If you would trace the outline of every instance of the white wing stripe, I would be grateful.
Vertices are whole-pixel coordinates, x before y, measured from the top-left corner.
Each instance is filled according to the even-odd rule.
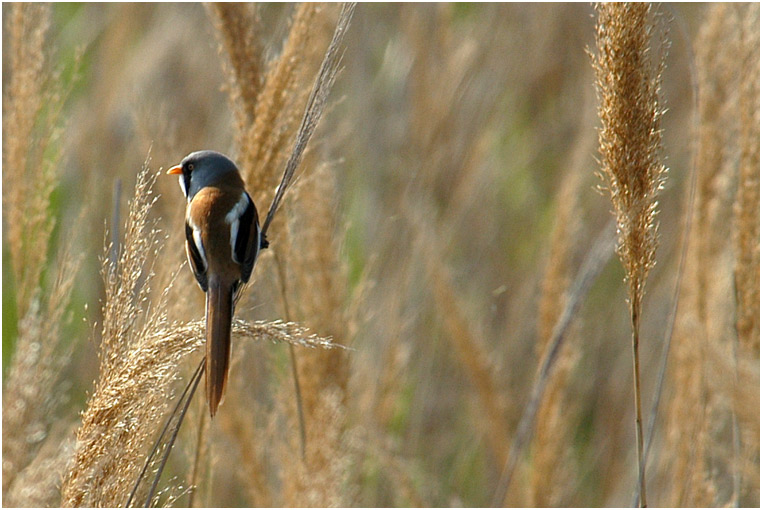
[[[232,225],[233,222],[239,220],[245,211],[248,205],[249,201],[248,195],[243,191],[239,200],[235,205],[227,214],[225,220],[227,223]]]
[[[203,244],[202,245],[201,233],[199,229],[193,228],[193,239],[200,254],[204,264],[204,268],[207,269],[208,267],[208,263],[207,258]]]
[[[189,225],[193,232],[192,237],[195,245],[202,259],[204,266],[204,270],[208,269],[208,262],[204,247],[202,241],[201,235],[201,231],[194,223],[188,214],[186,217]]]
[[[255,224],[257,235],[257,240],[255,248],[255,253],[254,260],[256,263],[261,246],[261,230],[259,225],[257,221]]]
[[[245,191],[241,195],[239,200],[235,205],[228,213],[225,218],[225,220],[230,226],[230,239],[232,259],[239,264],[244,262],[237,260],[235,250],[239,231],[240,219],[249,205],[250,199]]]
[[[237,260],[235,249],[239,227],[239,220],[235,219],[231,224],[230,231],[230,239],[232,258],[236,263],[241,263],[241,261]]]

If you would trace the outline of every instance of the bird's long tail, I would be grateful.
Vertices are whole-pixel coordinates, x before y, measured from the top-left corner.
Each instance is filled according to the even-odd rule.
[[[206,314],[206,392],[211,416],[214,416],[222,399],[226,383],[230,356],[231,334],[231,326],[233,311],[233,284],[222,281],[217,278],[210,278],[207,291]]]

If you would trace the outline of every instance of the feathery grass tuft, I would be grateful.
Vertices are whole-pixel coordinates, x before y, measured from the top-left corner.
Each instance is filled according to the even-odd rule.
[[[255,119],[256,113],[257,98],[262,88],[264,60],[258,11],[259,7],[251,4],[213,2],[205,5],[213,20],[220,45],[220,52],[227,56],[228,93],[237,120],[236,129],[238,147],[245,147],[245,140],[241,138]]]
[[[663,56],[655,70],[652,65],[650,41],[655,27],[650,19],[652,6],[646,4],[599,4],[596,39],[597,51],[595,66],[601,124],[599,135],[602,174],[614,205],[619,239],[617,251],[624,267],[633,319],[638,320],[647,276],[655,264],[657,240],[657,194],[663,184],[666,168],[660,161],[661,141],[660,121],[663,113],[659,98],[660,78],[664,63]]]
[[[666,418],[671,462],[668,469],[673,488],[669,503],[674,506],[714,506],[726,498],[717,491],[719,484],[714,465],[721,465],[733,456],[731,442],[718,431],[721,423],[734,420],[730,397],[716,382],[732,376],[728,368],[730,364],[720,360],[730,355],[732,344],[728,340],[734,334],[728,306],[732,301],[732,276],[729,253],[732,246],[724,229],[732,220],[732,201],[731,174],[734,170],[735,125],[739,117],[736,112],[735,88],[743,66],[738,62],[739,36],[737,11],[729,4],[715,4],[707,7],[695,42],[697,93],[697,122],[695,134],[696,170],[696,203],[691,212],[694,225],[688,244],[685,274],[681,287],[682,306],[676,321],[673,384],[675,389]],[[722,52],[716,51],[717,47],[727,48]]]
[[[319,122],[326,105],[327,99],[336,77],[340,63],[340,54],[341,44],[353,14],[354,8],[354,3],[346,3],[342,5],[334,32],[309,95],[303,116],[281,180],[278,186],[262,227],[262,233],[265,235],[276,211],[300,163],[307,145]]]
[[[238,125],[237,141],[238,147],[237,161],[248,188],[253,192],[256,203],[262,204],[265,197],[269,198],[275,189],[289,154],[289,144],[299,125],[315,72],[324,54],[318,38],[323,27],[328,21],[331,9],[308,3],[296,5],[288,36],[280,55],[263,64],[262,85],[253,90],[252,85],[240,81],[252,77],[254,62],[235,64],[240,61],[239,56],[248,52],[254,55],[255,60],[263,58],[253,53],[258,44],[247,42],[248,38],[236,39],[234,46],[224,46],[235,68],[245,68],[246,72],[228,73],[234,84],[231,97],[235,109],[244,111],[236,114],[238,119],[247,118],[247,123]],[[225,34],[237,32],[232,18],[220,16],[218,11],[218,26]],[[238,95],[235,90],[247,90]]]
[[[15,479],[34,459],[43,442],[51,432],[57,405],[64,400],[59,382],[61,370],[68,362],[71,346],[62,347],[61,327],[65,321],[64,315],[82,257],[73,255],[71,251],[65,251],[59,258],[56,279],[46,298],[42,300],[40,288],[20,324],[16,350],[5,381],[2,416],[3,432],[3,503],[12,506],[25,503],[21,500],[10,501],[5,498]],[[55,477],[55,483],[61,475],[62,464],[54,465],[46,474]]]
[[[14,292],[19,322],[14,352],[4,381],[2,419],[3,429],[3,505],[54,504],[49,492],[59,483],[63,468],[60,459],[66,442],[61,440],[63,426],[56,427],[55,413],[65,397],[60,380],[61,372],[69,360],[72,344],[63,341],[61,330],[67,319],[65,314],[83,256],[74,252],[74,243],[81,240],[77,233],[83,222],[74,221],[74,240],[64,242],[49,273],[52,281],[44,284],[42,276],[48,265],[48,247],[55,220],[50,210],[51,194],[58,183],[60,152],[57,146],[59,116],[65,95],[51,72],[46,40],[51,21],[51,6],[44,4],[19,4],[8,7],[7,26],[10,64],[9,75],[3,96],[3,201],[4,245],[8,250],[14,280],[12,287],[4,287],[4,292]]]
[[[176,375],[182,355],[196,346],[187,337],[168,341],[156,334],[166,325],[165,302],[160,302],[149,311],[149,297],[153,274],[152,265],[160,249],[160,233],[149,218],[149,213],[156,199],[151,190],[158,174],[150,175],[147,160],[139,173],[130,207],[121,252],[115,263],[107,258],[109,247],[105,251],[102,270],[105,286],[101,340],[98,353],[100,363],[98,380],[82,418],[82,423],[77,433],[77,446],[73,461],[62,488],[62,503],[71,506],[122,506],[125,501],[155,426],[159,421],[167,404],[168,386]]]
[[[57,127],[63,100],[63,91],[54,86],[45,47],[46,37],[51,21],[51,6],[41,3],[13,4],[6,29],[10,32],[10,77],[3,93],[3,214],[7,244],[13,270],[18,316],[23,318],[31,305],[45,266],[49,238],[55,221],[49,212],[51,194],[56,184],[60,154],[55,147],[59,134]]]
[[[651,4],[621,4],[608,3],[597,5],[596,45],[597,51],[594,62],[599,103],[598,110],[601,123],[599,134],[602,173],[614,207],[619,240],[617,251],[625,270],[631,319],[638,464],[638,475],[640,482],[640,505],[647,505],[644,469],[639,345],[642,304],[647,276],[655,264],[657,241],[657,194],[663,184],[667,168],[660,162],[661,138],[660,120],[663,114],[659,95],[661,75],[664,67],[664,53],[658,58],[655,68],[652,60],[651,39],[656,26],[652,19]],[[661,35],[662,50],[666,45],[666,35]]]

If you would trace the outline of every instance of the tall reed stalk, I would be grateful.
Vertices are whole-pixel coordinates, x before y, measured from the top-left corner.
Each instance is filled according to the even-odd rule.
[[[643,297],[648,274],[655,264],[657,241],[657,194],[664,181],[666,169],[659,159],[661,144],[660,121],[663,113],[659,99],[660,79],[664,64],[664,54],[653,65],[650,41],[656,26],[652,17],[650,4],[607,4],[597,4],[596,46],[598,51],[594,59],[601,125],[599,136],[602,176],[611,197],[617,221],[618,239],[617,252],[624,267],[628,293],[632,341],[639,489],[641,506],[647,506],[643,444],[640,366],[640,332]]]
[[[62,243],[57,253],[50,254],[49,246],[56,218],[51,209],[52,196],[60,177],[60,115],[65,96],[57,75],[52,72],[48,34],[52,21],[52,9],[48,4],[15,4],[3,8],[3,20],[7,29],[6,52],[9,62],[3,86],[2,169],[3,252],[11,269],[12,286],[3,277],[3,291],[12,296],[18,321],[15,336],[3,334],[3,344],[16,341],[3,380],[2,431],[2,506],[54,506],[63,465],[60,461],[67,453],[70,443],[64,440],[67,424],[56,417],[66,396],[61,375],[69,360],[73,345],[62,334],[68,318],[67,311],[82,258],[77,245],[83,240],[77,234]],[[73,221],[74,226],[66,229],[67,234],[80,232],[83,221]],[[3,310],[4,318],[15,322],[15,317]]]
[[[18,316],[23,317],[30,306],[45,267],[48,242],[54,227],[54,218],[49,214],[50,198],[57,181],[58,157],[51,157],[45,152],[59,153],[54,149],[58,134],[57,123],[63,101],[61,91],[55,86],[46,49],[46,40],[51,21],[51,7],[46,4],[14,4],[8,16],[10,69],[8,83],[3,85],[3,123],[2,180],[5,190],[3,196],[3,214],[5,233],[14,280]]]

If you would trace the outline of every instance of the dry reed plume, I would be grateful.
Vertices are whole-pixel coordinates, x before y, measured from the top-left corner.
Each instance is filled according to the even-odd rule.
[[[261,29],[257,5],[237,3],[216,3],[205,4],[207,9],[213,19],[222,52],[227,56],[228,93],[236,118],[236,130],[238,147],[245,147],[244,134],[255,120],[257,101],[263,82],[264,55],[260,33]]]
[[[295,187],[289,209],[288,236],[284,236],[284,258],[276,261],[281,272],[284,313],[322,333],[329,334],[340,343],[351,346],[350,323],[352,318],[346,315],[347,289],[346,273],[340,258],[341,235],[335,208],[335,168],[324,164],[315,169]],[[347,473],[347,456],[343,440],[347,422],[347,392],[349,356],[346,352],[318,352],[298,353],[298,377],[301,384],[306,435],[305,461],[286,463],[285,481],[287,498],[285,503],[290,506],[342,506],[350,503],[343,489]]]
[[[105,285],[100,345],[98,350],[99,364],[99,377],[82,418],[82,423],[77,433],[77,447],[72,465],[62,487],[62,503],[67,506],[120,506],[124,504],[154,430],[166,407],[169,385],[177,374],[181,357],[195,346],[191,340],[168,342],[155,334],[166,326],[165,303],[158,303],[148,310],[155,258],[160,248],[161,235],[148,215],[157,198],[151,192],[157,175],[150,175],[147,161],[139,173],[122,242],[117,260],[103,259],[102,274]]]
[[[23,317],[31,303],[45,266],[48,242],[54,225],[53,217],[48,213],[51,194],[56,184],[59,159],[46,153],[56,144],[58,116],[63,103],[62,92],[54,86],[45,47],[46,35],[51,23],[50,6],[45,4],[13,4],[6,26],[10,33],[10,78],[3,94],[3,186],[6,191],[3,196],[3,216],[14,279],[18,316]]]
[[[344,344],[351,343],[347,318],[344,313],[347,284],[339,254],[342,236],[337,230],[335,177],[332,168],[307,159],[305,165],[313,168],[294,190],[290,202],[288,235],[281,237],[284,244],[275,261],[279,268],[283,299],[283,312]],[[301,383],[306,434],[305,462],[284,462],[284,484],[285,504],[292,506],[345,506],[350,499],[344,489],[348,462],[344,445],[347,410],[348,355],[341,352],[315,352],[300,354],[298,364],[298,379]],[[326,104],[327,96],[336,74],[340,52],[340,44],[352,15],[353,4],[345,4],[342,8],[317,78],[307,101],[307,107],[286,165],[286,174],[277,191],[266,222],[272,219],[273,208],[285,191],[289,172],[293,173]],[[312,37],[326,37],[328,25],[323,28],[319,26]],[[335,16],[328,7],[323,6],[329,16]]]
[[[214,20],[222,51],[227,55],[230,99],[238,121],[236,135],[238,150],[237,162],[248,188],[252,190],[257,204],[267,204],[275,189],[289,155],[294,134],[298,128],[316,71],[323,57],[331,15],[331,8],[317,4],[304,3],[295,7],[290,29],[281,53],[266,62],[261,44],[257,39],[258,32],[257,13],[231,5],[210,4],[208,8]],[[242,28],[245,20],[247,29]]]
[[[625,270],[632,331],[632,339],[638,468],[640,484],[640,505],[646,506],[645,470],[643,452],[643,443],[639,345],[642,304],[647,276],[655,264],[657,241],[657,225],[655,218],[657,211],[657,192],[662,188],[666,167],[660,162],[661,138],[660,122],[663,112],[659,99],[660,80],[664,65],[664,53],[658,58],[655,69],[652,61],[650,41],[655,28],[649,4],[597,4],[596,42],[597,54],[594,61],[599,102],[598,110],[601,123],[599,134],[602,173],[615,210],[619,240],[617,251]],[[666,43],[666,36],[661,36],[662,49]]]
[[[16,350],[5,381],[3,396],[3,504],[11,506],[29,504],[34,501],[44,504],[54,504],[49,498],[39,501],[39,493],[49,486],[57,486],[63,474],[63,464],[55,463],[43,470],[42,466],[52,458],[59,456],[66,446],[60,435],[64,430],[53,431],[55,422],[53,418],[63,398],[60,382],[61,372],[68,361],[71,346],[62,347],[61,328],[65,320],[64,313],[70,297],[81,259],[67,250],[59,258],[56,278],[45,300],[41,298],[39,289],[20,324]],[[30,485],[22,479],[35,472],[38,478],[33,481],[38,492],[29,490]],[[17,489],[13,484],[18,476],[23,480]],[[39,450],[47,444],[47,451]]]
[[[747,6],[715,5],[707,9],[695,43],[698,90],[698,126],[694,135],[697,154],[697,192],[693,215],[697,227],[690,240],[685,280],[681,290],[685,304],[678,316],[675,338],[675,372],[672,377],[676,389],[667,418],[669,461],[665,461],[674,489],[669,501],[671,505],[686,506],[737,505],[751,495],[751,501],[758,500],[759,398],[757,393],[741,390],[759,384],[758,359],[758,334],[752,341],[749,334],[758,327],[759,316],[757,290],[750,291],[749,282],[758,280],[759,231],[756,216],[753,220],[748,213],[758,209],[759,152],[758,129],[758,86],[758,65],[759,11]],[[734,243],[728,243],[728,225],[732,226]],[[716,52],[717,47],[727,48],[727,52]]]
[[[694,210],[689,213],[695,216],[695,232],[690,241],[688,252],[691,256],[687,262],[686,277],[681,292],[685,306],[677,322],[675,353],[675,363],[678,368],[674,374],[675,387],[679,389],[672,400],[671,412],[666,416],[669,446],[675,453],[672,468],[674,489],[670,499],[671,504],[680,506],[711,505],[715,498],[713,482],[705,476],[707,468],[709,389],[708,375],[711,344],[716,337],[716,328],[706,311],[711,290],[706,285],[717,272],[709,269],[717,266],[716,247],[711,244],[718,234],[710,224],[710,204],[718,204],[716,183],[722,169],[728,140],[728,87],[732,78],[729,61],[713,50],[719,45],[726,46],[731,44],[733,31],[731,18],[732,12],[727,5],[716,5],[709,8],[695,44],[696,54],[698,121],[696,132],[697,189]],[[713,211],[719,212],[723,209],[712,206]]]
[[[14,276],[13,289],[19,320],[15,351],[3,382],[3,506],[55,504],[55,486],[59,483],[64,468],[60,460],[68,445],[61,437],[68,431],[53,418],[64,398],[64,390],[60,382],[61,372],[68,361],[71,345],[63,341],[62,328],[67,318],[65,314],[82,257],[74,252],[75,239],[65,243],[56,256],[55,268],[49,272],[47,285],[42,281],[54,219],[50,211],[52,192],[58,183],[60,151],[55,147],[59,116],[64,97],[49,72],[50,63],[45,42],[51,19],[50,6],[39,4],[13,4],[6,27],[10,32],[10,78],[3,94],[3,219],[5,228],[4,245],[8,247]],[[83,222],[75,222],[74,233]]]

